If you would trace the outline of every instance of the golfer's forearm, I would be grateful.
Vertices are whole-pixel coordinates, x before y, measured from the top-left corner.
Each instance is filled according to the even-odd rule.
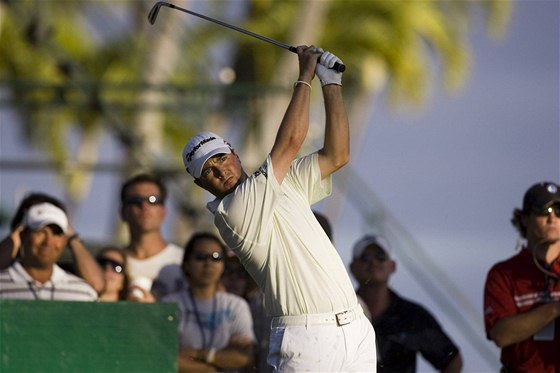
[[[341,91],[342,87],[337,85],[328,85],[323,88],[324,99],[325,103],[326,119],[324,145],[320,152],[320,164],[322,176],[325,177],[345,165],[349,160],[350,151],[349,138],[349,123]]]
[[[277,136],[277,143],[286,150],[290,150],[296,155],[306,138],[309,126],[310,100],[311,88],[303,84],[299,84],[294,87],[294,93],[280,125]]]
[[[275,176],[278,182],[282,182],[292,162],[297,155],[306,137],[309,126],[309,112],[310,88],[303,84],[298,84],[295,88],[291,101],[280,125],[274,145],[270,153],[274,169]]]

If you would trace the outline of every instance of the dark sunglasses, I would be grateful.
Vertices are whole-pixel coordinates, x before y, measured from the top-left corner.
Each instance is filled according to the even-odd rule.
[[[119,274],[124,272],[124,266],[123,264],[118,262],[111,259],[105,258],[102,257],[97,259],[98,264],[103,268],[104,268],[108,265],[112,268],[114,272],[119,273]]]
[[[557,217],[560,217],[560,203],[555,203],[551,205],[540,209],[535,209],[534,207],[533,211],[536,215],[541,216],[549,216],[553,211]]]
[[[375,252],[370,252],[362,254],[359,258],[361,262],[370,264],[374,262],[374,261],[383,262],[388,261],[389,257],[387,253],[383,251],[377,251]]]
[[[206,262],[206,261],[210,260],[213,262],[219,262],[223,260],[223,256],[222,254],[218,252],[214,252],[210,254],[203,253],[199,252],[195,252],[192,254],[192,258],[197,261],[202,261]]]
[[[162,197],[153,195],[147,196],[143,196],[135,195],[133,196],[127,197],[124,201],[125,205],[133,205],[141,207],[143,204],[145,202],[151,205],[162,205],[164,201]]]

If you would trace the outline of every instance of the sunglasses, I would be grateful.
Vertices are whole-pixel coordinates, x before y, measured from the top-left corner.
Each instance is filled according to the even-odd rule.
[[[375,252],[370,252],[362,254],[358,259],[362,262],[365,263],[370,264],[376,261],[383,263],[389,259],[389,257],[387,253],[383,251],[377,251]]]
[[[124,201],[125,205],[133,205],[141,207],[143,204],[145,202],[151,205],[163,205],[163,198],[159,196],[152,195],[148,196],[143,196],[135,195],[133,196],[127,197]]]
[[[560,217],[560,203],[555,203],[547,207],[545,207],[541,209],[535,209],[534,207],[533,212],[538,216],[548,216],[554,212],[557,217]]]
[[[124,266],[123,264],[108,258],[103,258],[103,257],[97,259],[98,264],[103,268],[107,267],[105,266],[110,266],[114,272],[119,273],[119,274],[124,273]]]
[[[210,260],[213,262],[219,262],[223,260],[223,256],[222,254],[218,252],[214,252],[209,254],[199,252],[195,252],[192,254],[192,258],[197,261],[202,261],[206,262],[206,261]]]

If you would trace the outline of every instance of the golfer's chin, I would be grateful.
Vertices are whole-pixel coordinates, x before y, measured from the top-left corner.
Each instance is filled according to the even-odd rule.
[[[222,187],[218,194],[214,194],[220,198],[222,198],[228,195],[233,192],[242,181],[241,179],[236,180],[232,179],[225,180],[227,181],[222,185]]]

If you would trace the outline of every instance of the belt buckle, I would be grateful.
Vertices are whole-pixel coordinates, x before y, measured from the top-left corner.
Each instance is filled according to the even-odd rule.
[[[353,313],[352,313],[349,311],[345,311],[335,315],[337,323],[337,326],[342,326],[348,324],[354,320]]]

